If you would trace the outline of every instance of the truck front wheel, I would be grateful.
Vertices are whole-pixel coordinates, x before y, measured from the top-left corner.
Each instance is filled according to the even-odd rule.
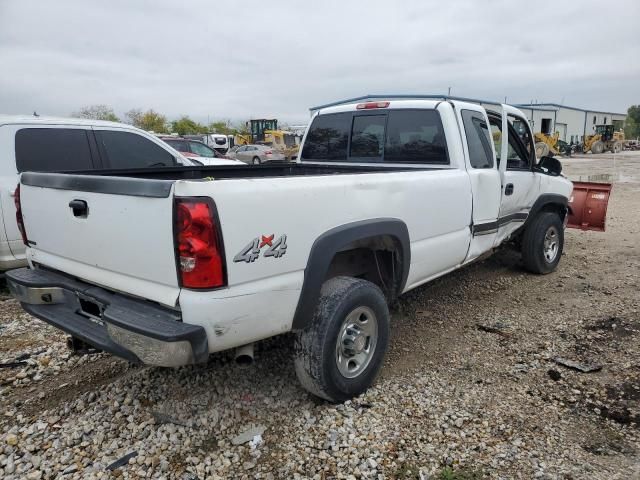
[[[542,212],[535,217],[525,230],[522,239],[522,257],[526,269],[534,273],[541,274],[546,274],[555,270],[560,260],[563,251],[564,233],[562,222],[560,216],[553,212]]]
[[[382,364],[387,349],[389,336],[389,312],[385,298],[381,290],[373,283],[357,278],[340,276],[327,280],[322,286],[320,299],[311,325],[303,331],[297,333],[295,343],[295,369],[299,380],[303,387],[313,394],[332,402],[343,402],[365,391],[374,381]]]

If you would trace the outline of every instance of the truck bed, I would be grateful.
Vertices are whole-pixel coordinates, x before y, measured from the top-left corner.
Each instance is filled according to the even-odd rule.
[[[307,176],[370,173],[395,171],[420,170],[433,170],[433,166],[423,167],[400,167],[387,165],[350,165],[338,164],[334,165],[305,163],[278,163],[275,162],[258,166],[248,165],[232,166],[172,167],[133,169],[113,169],[61,172],[79,175],[92,175],[126,177],[166,180],[184,180],[208,178],[224,179]]]

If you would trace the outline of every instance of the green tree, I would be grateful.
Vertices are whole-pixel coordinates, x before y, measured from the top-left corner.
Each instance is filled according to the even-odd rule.
[[[206,133],[208,129],[207,127],[193,120],[187,116],[183,116],[176,121],[171,122],[171,128],[172,132],[178,133],[180,135],[197,134]]]
[[[147,131],[152,131],[156,133],[168,133],[167,120],[165,116],[151,109],[150,109],[143,113],[141,109],[132,109],[125,113],[128,123]]]
[[[76,117],[81,118],[119,122],[120,120],[115,114],[112,108],[106,105],[102,104],[95,105],[91,105],[83,107],[77,112],[72,113],[72,116]]]
[[[237,133],[237,129],[232,126],[230,120],[222,120],[220,121],[212,122],[209,126],[209,130],[215,133],[227,135],[233,135]]]
[[[633,105],[628,108],[626,121],[625,122],[625,137],[629,139],[632,138],[636,138],[640,137],[640,105]]]
[[[245,121],[237,122],[234,127],[233,127],[237,134],[250,134],[250,122],[251,121],[247,120]]]

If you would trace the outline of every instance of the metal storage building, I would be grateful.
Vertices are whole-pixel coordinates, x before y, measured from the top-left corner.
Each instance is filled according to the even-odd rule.
[[[552,103],[539,103],[537,104],[520,104],[515,106],[523,111],[527,116],[534,132],[540,132],[548,134],[558,131],[560,140],[570,143],[581,143],[586,135],[594,134],[596,125],[613,125],[616,130],[622,128],[627,114],[589,110]]]

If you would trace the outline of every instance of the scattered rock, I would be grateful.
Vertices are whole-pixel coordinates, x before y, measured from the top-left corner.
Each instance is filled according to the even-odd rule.
[[[584,373],[596,372],[602,369],[603,365],[596,363],[582,363],[560,357],[554,357],[553,361],[558,364]]]
[[[256,425],[258,426],[253,426],[246,430],[240,433],[231,439],[232,445],[240,445],[251,441],[257,436],[261,436],[267,428],[261,425]]]

